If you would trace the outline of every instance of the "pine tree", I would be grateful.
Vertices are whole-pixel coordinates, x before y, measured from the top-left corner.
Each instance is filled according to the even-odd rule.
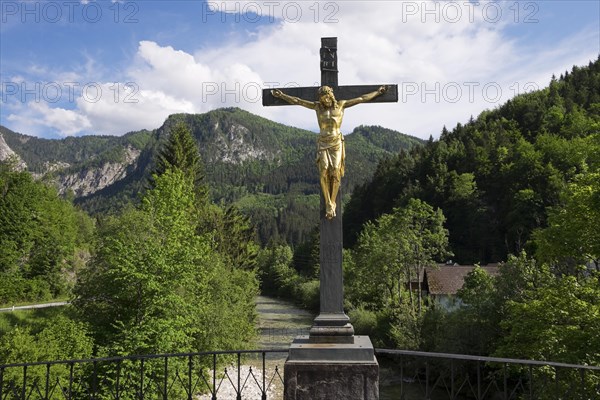
[[[151,187],[155,188],[155,175],[161,176],[167,169],[177,169],[183,172],[194,184],[196,192],[196,200],[199,204],[208,200],[208,189],[204,182],[205,177],[203,164],[198,149],[197,144],[188,127],[182,123],[178,123],[172,130],[167,141],[163,146],[158,155],[155,169],[150,180]]]

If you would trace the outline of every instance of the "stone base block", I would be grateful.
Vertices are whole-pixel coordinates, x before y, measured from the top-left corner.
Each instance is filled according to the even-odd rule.
[[[299,338],[295,340],[284,368],[284,400],[379,400],[378,364],[375,358],[372,346],[368,337],[362,337],[358,336],[355,344],[338,344],[334,345],[316,344],[308,342],[307,338]]]
[[[352,325],[350,324],[348,316],[343,313],[322,313],[314,319],[314,324],[310,330],[310,334],[309,341],[313,343],[354,343],[354,330]]]

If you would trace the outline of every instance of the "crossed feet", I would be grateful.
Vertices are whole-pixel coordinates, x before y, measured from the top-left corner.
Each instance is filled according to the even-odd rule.
[[[330,220],[336,217],[336,204],[331,202],[328,202],[326,206],[326,212],[325,214],[326,218]]]

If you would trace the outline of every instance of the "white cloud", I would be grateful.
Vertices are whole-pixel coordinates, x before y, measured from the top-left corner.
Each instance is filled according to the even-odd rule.
[[[295,107],[262,107],[260,89],[270,84],[311,86],[320,84],[319,51],[321,37],[338,36],[339,83],[344,84],[398,83],[401,100],[396,104],[362,105],[347,111],[342,131],[349,132],[359,124],[377,124],[422,137],[437,136],[444,124],[450,128],[487,108],[494,108],[527,88],[545,86],[552,73],[559,74],[574,64],[584,64],[597,57],[597,49],[590,45],[599,37],[593,30],[583,31],[546,49],[528,48],[505,31],[514,25],[510,8],[515,2],[455,2],[373,1],[303,2],[209,1],[203,17],[213,23],[222,23],[224,32],[237,20],[255,18],[255,13],[272,19],[273,24],[257,25],[250,40],[241,41],[239,36],[218,47],[205,44],[193,54],[148,40],[139,42],[136,59],[125,73],[128,81],[134,83],[138,90],[130,99],[138,102],[124,102],[126,80],[107,77],[106,66],[96,65],[91,58],[82,70],[71,74],[64,72],[61,79],[83,79],[101,71],[105,83],[112,78],[121,81],[116,99],[114,84],[100,83],[103,95],[95,102],[79,97],[76,110],[66,113],[67,121],[62,125],[56,120],[62,109],[50,108],[34,110],[65,135],[86,131],[101,134],[122,134],[131,130],[158,127],[169,114],[178,112],[199,113],[226,106],[236,106],[286,124],[317,130],[315,113]]]
[[[35,134],[44,128],[49,128],[61,136],[69,136],[90,129],[92,126],[87,116],[83,115],[79,112],[58,107],[53,108],[48,106],[46,102],[29,102],[26,106],[22,106],[20,112],[10,114],[7,119],[14,123],[14,130],[29,134]]]
[[[101,88],[101,96],[94,95],[78,97],[77,102],[78,109],[91,121],[91,129],[86,130],[97,134],[120,135],[128,132],[145,128],[151,129],[161,126],[168,115],[181,112],[188,113],[196,112],[193,106],[187,99],[175,98],[159,90],[145,90],[134,84],[124,84],[102,83]]]
[[[343,129],[347,133],[360,124],[378,124],[422,137],[437,136],[443,125],[452,127],[487,108],[494,108],[516,94],[534,86],[526,84],[533,82],[539,87],[546,85],[552,70],[561,69],[565,59],[585,59],[594,52],[576,39],[559,47],[563,51],[531,52],[531,56],[524,55],[519,43],[507,39],[503,31],[511,22],[509,18],[495,20],[496,5],[478,6],[462,3],[461,8],[444,9],[445,5],[425,7],[426,2],[351,2],[321,3],[318,12],[313,2],[288,2],[266,3],[250,2],[208,2],[209,6],[231,14],[224,17],[217,14],[206,16],[231,22],[236,12],[249,11],[279,19],[278,23],[261,28],[250,42],[232,42],[218,48],[203,48],[192,55],[151,42],[141,42],[138,54],[140,64],[130,70],[131,76],[141,87],[159,91],[192,104],[195,112],[203,112],[223,106],[237,106],[283,123],[316,130],[317,124],[312,112],[291,107],[263,108],[257,90],[269,84],[313,86],[320,82],[319,61],[320,37],[338,36],[339,84],[361,84],[398,83],[401,94],[399,104],[362,105],[346,112]],[[326,17],[337,22],[324,24]],[[299,4],[302,8],[300,13],[294,11]],[[332,4],[328,10],[323,4]]]

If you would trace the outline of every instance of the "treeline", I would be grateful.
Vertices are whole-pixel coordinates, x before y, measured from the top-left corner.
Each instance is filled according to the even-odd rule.
[[[518,96],[496,110],[484,112],[464,125],[459,124],[451,132],[444,128],[438,141],[430,140],[424,147],[415,147],[409,152],[403,151],[379,164],[372,180],[355,190],[344,215],[344,230],[345,246],[353,247],[365,222],[374,219],[396,207],[404,207],[411,198],[418,198],[443,211],[447,219],[446,226],[450,233],[450,244],[456,261],[465,264],[478,262],[485,263],[506,260],[508,254],[517,254],[522,250],[535,251],[528,244],[532,231],[547,225],[547,208],[560,205],[560,192],[579,175],[596,166],[598,162],[597,139],[600,123],[600,60],[584,68],[574,67],[572,71],[552,80],[546,89]]]
[[[31,197],[16,185],[2,185],[3,227],[13,227],[19,220],[14,214],[22,209],[22,215],[34,214],[32,220],[48,221],[45,212],[64,216],[51,224],[60,225],[60,233],[50,237],[52,225],[33,225],[26,230],[3,232],[1,245],[7,249],[26,245],[7,243],[29,237],[46,237],[48,246],[34,242],[26,249],[58,257],[54,263],[40,263],[63,278],[72,276],[71,290],[65,290],[72,300],[69,311],[53,323],[30,327],[17,327],[0,337],[0,358],[3,363],[41,361],[53,354],[45,349],[66,348],[57,354],[62,358],[78,358],[132,354],[151,354],[251,348],[256,337],[254,297],[258,294],[258,283],[255,273],[258,246],[254,240],[254,228],[246,217],[233,208],[222,208],[210,202],[195,141],[185,126],[177,124],[169,135],[169,140],[161,150],[152,177],[138,207],[130,206],[116,215],[99,218],[96,226],[91,225],[87,236],[62,231],[70,210],[76,215],[83,214],[42,183],[33,181],[28,173],[15,171],[3,163],[3,173],[10,177],[18,177],[46,195],[48,204],[19,203],[19,199]],[[1,260],[2,279],[18,272],[26,273],[33,269],[26,261],[38,259],[29,254],[15,253],[11,258],[5,257]],[[56,271],[55,265],[68,265],[70,253],[78,240],[83,241],[89,253],[86,260],[70,271]],[[63,253],[58,252],[69,237],[74,243]],[[30,275],[23,275],[25,282],[31,282]],[[56,202],[57,211],[48,207]]]
[[[346,308],[358,333],[369,334],[376,346],[465,354],[541,360],[590,365],[600,365],[600,231],[597,225],[600,220],[600,59],[584,68],[577,67],[550,82],[549,88],[517,97],[495,110],[483,112],[479,117],[449,131],[445,129],[439,139],[380,163],[372,180],[355,191],[344,213]],[[449,310],[424,295],[419,280],[424,268],[449,259],[465,264],[502,261],[498,274],[491,276],[483,268],[475,268],[457,295],[459,309]],[[551,388],[535,387],[541,399],[550,394]],[[538,371],[540,381],[553,378],[552,372]],[[597,390],[597,382],[590,379],[588,390]]]
[[[124,179],[87,197],[75,199],[76,203],[93,215],[99,215],[117,212],[144,190],[142,184],[153,169],[154,160],[173,127],[180,123],[188,127],[196,140],[198,149],[205,167],[206,182],[209,186],[212,200],[218,203],[233,204],[249,216],[258,229],[258,239],[263,246],[273,239],[283,238],[294,247],[306,239],[318,212],[318,202],[307,202],[303,197],[318,195],[319,185],[315,162],[315,133],[275,123],[237,108],[225,108],[198,115],[182,114],[171,115],[160,128],[152,132],[135,132],[124,136],[127,143],[136,141],[136,145],[142,145],[140,158]],[[348,160],[347,170],[352,172],[343,182],[343,189],[348,195],[356,185],[369,179],[379,161],[402,148],[407,149],[423,144],[421,140],[381,127],[369,127],[361,126],[346,136]],[[109,160],[108,156],[97,156],[93,161],[89,161],[85,166],[91,166],[99,160]],[[110,152],[123,148],[124,142],[119,146],[108,145]],[[76,164],[73,169],[79,168],[80,164]],[[11,143],[19,140],[12,138]],[[277,204],[275,211],[272,204]]]
[[[94,222],[85,212],[78,210],[68,201],[61,199],[53,187],[34,180],[30,173],[17,170],[15,160],[0,163],[0,282],[0,304],[10,304],[32,301],[40,301],[67,296],[73,285],[76,272],[83,267],[89,258],[94,231]]]
[[[107,136],[96,136],[70,137],[60,140],[52,140],[22,135],[11,131],[1,126],[0,131],[9,147],[17,153],[27,165],[30,172],[43,173],[47,171],[49,164],[60,163],[68,163],[71,167],[75,166],[79,171],[83,168],[101,165],[107,162],[122,162],[124,149],[128,146],[142,151],[152,140],[151,132],[144,130],[137,132],[132,132],[121,137]]]
[[[450,131],[444,129],[441,138],[381,162],[372,180],[355,191],[344,213],[345,242],[344,257],[345,308],[358,334],[368,334],[376,347],[540,360],[600,366],[600,231],[597,226],[600,216],[600,59],[585,68],[576,68],[551,82],[547,89],[521,96]],[[318,235],[314,230],[309,240],[295,248],[275,243],[261,252],[258,263],[262,292],[292,299],[304,306],[318,311]],[[450,311],[423,293],[422,279],[424,270],[451,259],[465,265],[502,261],[497,275],[489,275],[483,268],[475,268],[455,298],[460,307]],[[552,371],[536,371],[536,380],[553,379]],[[535,387],[540,399],[551,394],[552,387]],[[597,381],[590,377],[587,390],[597,390]]]

